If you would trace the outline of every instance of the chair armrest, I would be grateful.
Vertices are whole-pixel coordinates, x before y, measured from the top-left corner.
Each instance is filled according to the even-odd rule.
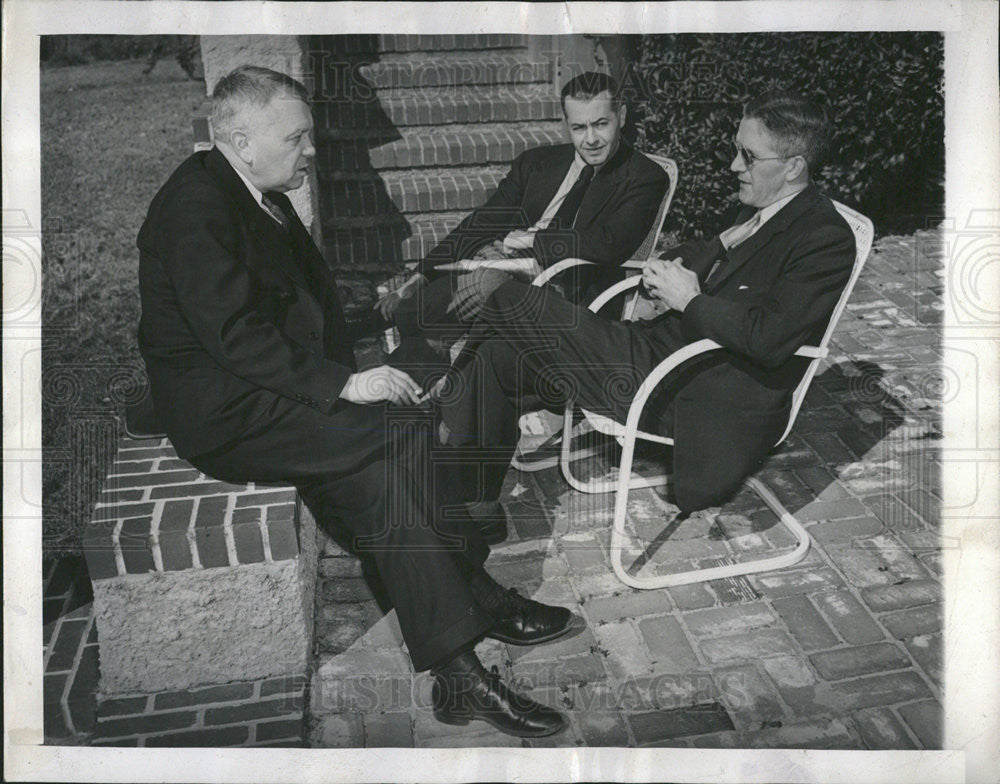
[[[615,297],[631,288],[638,286],[641,281],[641,276],[632,276],[614,284],[597,296],[588,307],[591,311],[595,313],[609,301]]]
[[[532,282],[533,286],[541,286],[547,283],[555,276],[566,270],[579,265],[593,265],[593,262],[577,258],[566,258],[543,270],[540,274],[536,276]]]

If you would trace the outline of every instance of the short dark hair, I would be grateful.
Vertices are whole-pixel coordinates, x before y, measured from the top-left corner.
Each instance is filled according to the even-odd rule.
[[[575,99],[590,100],[605,92],[611,96],[613,106],[617,110],[622,104],[619,83],[606,73],[598,72],[585,72],[568,81],[561,90],[561,104],[564,111],[567,97],[571,97]]]
[[[821,105],[798,94],[782,91],[768,92],[749,101],[744,108],[744,117],[759,120],[775,140],[776,151],[784,156],[801,155],[806,161],[810,170],[815,171],[825,160],[828,154],[831,140],[831,128],[827,112]]]
[[[251,65],[241,65],[219,80],[212,93],[212,126],[216,133],[225,132],[239,110],[248,104],[260,108],[266,105],[276,96],[282,96],[299,100],[308,105],[310,103],[308,91],[302,83],[286,74],[263,67]]]

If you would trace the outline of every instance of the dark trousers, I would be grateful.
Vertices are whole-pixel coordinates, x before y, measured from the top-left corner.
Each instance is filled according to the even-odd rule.
[[[550,291],[507,282],[493,293],[482,313],[490,332],[442,401],[442,417],[450,432],[449,442],[465,454],[468,464],[481,460],[481,496],[496,499],[519,436],[518,419],[523,413],[544,408],[561,413],[566,401],[624,423],[637,388],[657,364],[686,343],[677,324],[661,323],[654,328],[612,321],[570,303]],[[766,455],[783,425],[782,412],[748,412],[719,394],[716,398],[702,371],[724,360],[718,354],[689,363],[667,378],[648,405],[639,428],[675,438],[672,459],[674,500],[685,513],[723,502]]]
[[[240,441],[189,460],[206,474],[231,482],[293,483],[321,525],[341,523],[348,529],[354,549],[372,557],[395,610],[415,669],[422,670],[444,660],[485,633],[494,624],[490,615],[474,600],[469,589],[468,578],[482,568],[489,551],[462,505],[466,484],[461,464],[440,462],[431,412],[423,408],[354,404],[342,400],[330,416],[276,394],[268,421],[251,426]],[[401,347],[393,363],[403,367],[420,382],[422,361],[407,362],[407,352]]]
[[[449,346],[471,330],[473,341],[478,340],[478,327],[499,318],[507,318],[509,314],[485,311],[491,308],[490,297],[501,285],[515,280],[512,275],[495,269],[481,268],[471,273],[440,273],[409,298],[400,303],[393,317],[401,336],[422,336],[431,338]],[[621,270],[579,266],[565,271],[545,287],[573,303],[590,301],[603,290],[623,277]],[[459,317],[453,308],[456,292],[461,280],[472,291],[471,312]]]

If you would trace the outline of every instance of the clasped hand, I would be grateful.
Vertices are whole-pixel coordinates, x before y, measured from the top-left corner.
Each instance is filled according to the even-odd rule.
[[[354,403],[366,404],[387,401],[398,404],[419,404],[424,391],[406,372],[387,365],[382,365],[362,372],[352,374],[341,391],[340,397]]]
[[[660,300],[669,308],[682,312],[687,305],[700,291],[697,275],[683,266],[679,257],[671,261],[663,259],[654,259],[647,262],[642,270],[642,282],[647,291]]]

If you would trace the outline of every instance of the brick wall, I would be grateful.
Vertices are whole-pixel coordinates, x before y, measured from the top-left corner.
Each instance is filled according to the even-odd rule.
[[[279,561],[298,556],[295,489],[283,486],[232,485],[209,478],[179,457],[167,439],[136,440],[123,439],[84,537],[84,548],[92,580],[135,574]]]
[[[359,35],[310,37],[305,48],[314,78],[317,131],[317,172],[324,252],[345,292],[345,307],[349,315],[369,309],[378,285],[406,270],[440,240],[472,209],[488,199],[516,156],[532,147],[565,142],[557,86],[576,70],[594,67],[594,62],[560,63],[560,52],[580,36],[546,38],[509,34],[483,35]]]

